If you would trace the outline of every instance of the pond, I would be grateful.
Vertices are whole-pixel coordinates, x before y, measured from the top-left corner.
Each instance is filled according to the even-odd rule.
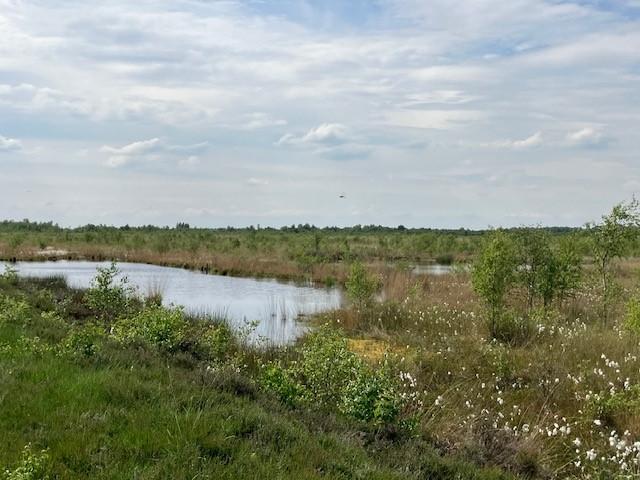
[[[174,304],[183,306],[187,312],[199,314],[212,314],[226,317],[230,324],[237,329],[247,329],[251,322],[257,322],[250,335],[251,340],[264,339],[270,343],[282,345],[293,341],[305,333],[308,327],[300,317],[337,308],[342,305],[342,294],[340,288],[320,288],[266,279],[243,278],[214,275],[176,268],[123,262],[117,264],[120,271],[143,294],[153,290],[161,292],[164,305]],[[20,275],[33,277],[64,276],[71,287],[88,288],[97,268],[108,266],[108,262],[64,261],[50,262],[19,262],[15,265]],[[4,266],[0,263],[0,269],[4,271]]]

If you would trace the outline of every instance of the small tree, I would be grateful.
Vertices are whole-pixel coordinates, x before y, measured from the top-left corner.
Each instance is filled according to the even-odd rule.
[[[363,265],[359,262],[353,262],[351,269],[345,284],[347,294],[351,301],[360,309],[368,307],[373,301],[375,293],[381,288],[381,282],[379,277],[369,273]]]
[[[607,324],[611,307],[614,302],[618,288],[614,275],[614,269],[616,260],[627,255],[631,242],[637,237],[637,228],[640,222],[639,202],[634,198],[631,202],[616,204],[608,215],[603,216],[600,223],[587,225],[592,244],[593,254],[602,292],[602,321]]]
[[[474,290],[483,300],[488,310],[491,331],[495,331],[495,325],[504,310],[506,295],[515,282],[517,261],[515,245],[511,237],[502,231],[498,230],[492,233],[473,266],[472,275],[472,282]]]
[[[97,267],[97,273],[85,295],[85,301],[98,320],[105,322],[113,320],[122,315],[130,312],[135,294],[135,288],[128,283],[128,279],[124,276],[117,282],[116,278],[120,273],[115,263],[113,261],[109,267]]]
[[[579,284],[581,273],[581,258],[576,249],[572,239],[560,239],[554,247],[550,234],[543,230],[538,228],[521,230],[517,235],[518,253],[518,276],[527,291],[527,307],[530,312],[537,299],[542,301],[545,311],[555,299],[563,300]]]
[[[527,310],[531,310],[537,297],[542,297],[543,299],[552,298],[554,293],[554,286],[553,282],[555,267],[555,263],[548,233],[539,228],[525,228],[516,233],[518,271],[518,278],[525,288],[527,293]]]
[[[554,295],[561,303],[577,289],[580,284],[582,276],[582,258],[576,247],[575,238],[570,237],[561,239],[555,252],[555,267],[554,278],[555,288]]]

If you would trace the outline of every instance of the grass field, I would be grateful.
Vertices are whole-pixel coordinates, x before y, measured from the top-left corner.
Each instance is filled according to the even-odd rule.
[[[256,478],[369,478],[389,479],[412,478],[508,478],[494,471],[485,470],[455,458],[443,459],[431,444],[413,436],[358,421],[330,411],[301,406],[294,408],[286,405],[260,386],[260,354],[272,358],[286,353],[245,351],[229,337],[212,353],[202,344],[194,346],[186,336],[179,347],[172,351],[144,341],[122,344],[106,333],[90,333],[91,316],[79,292],[67,290],[62,281],[0,281],[0,405],[3,413],[0,417],[0,464],[7,469],[6,478]]]

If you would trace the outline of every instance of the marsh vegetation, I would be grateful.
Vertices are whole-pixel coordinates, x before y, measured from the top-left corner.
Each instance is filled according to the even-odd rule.
[[[24,279],[10,268],[0,277],[0,407],[0,438],[6,439],[0,457],[7,478],[410,478],[638,478],[640,470],[640,283],[637,267],[638,206],[634,201],[617,206],[600,221],[581,229],[564,231],[536,228],[491,231],[477,234],[389,231],[365,232],[220,232],[190,231],[124,232],[122,239],[137,235],[161,238],[215,238],[225,243],[256,241],[254,259],[267,254],[296,266],[291,273],[332,271],[349,300],[348,305],[313,316],[314,329],[296,343],[278,347],[247,342],[247,332],[235,332],[220,318],[200,318],[175,307],[162,307],[156,295],[134,292],[109,269],[100,269],[88,291],[71,288],[60,278]],[[90,247],[74,238],[87,232],[57,230],[24,233],[19,253],[40,241],[55,248],[89,252]],[[410,266],[446,254],[469,265],[445,275],[415,275]],[[301,264],[287,255],[292,244],[317,251],[314,262]],[[315,263],[349,238],[349,257]],[[419,250],[420,239],[440,236],[447,248]],[[196,257],[208,248],[205,240],[194,249]],[[97,250],[118,247],[105,241]],[[278,274],[263,265],[261,274]]]

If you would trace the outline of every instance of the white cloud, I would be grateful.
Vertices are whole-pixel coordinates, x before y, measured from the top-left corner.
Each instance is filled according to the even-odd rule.
[[[537,132],[524,139],[518,140],[503,140],[485,143],[483,143],[480,145],[484,147],[497,148],[504,148],[508,149],[521,150],[533,148],[537,147],[543,144],[543,137],[541,132]]]
[[[567,134],[566,139],[568,144],[572,146],[592,147],[601,146],[608,141],[607,137],[599,129],[592,127],[585,127],[581,129]]]
[[[100,151],[109,155],[106,161],[106,165],[112,167],[119,167],[134,163],[157,160],[170,156],[181,156],[177,163],[182,166],[196,166],[199,162],[199,157],[194,153],[203,153],[208,147],[208,142],[202,142],[191,145],[176,145],[168,144],[159,138],[154,138],[146,140],[136,141],[121,147],[103,146]],[[183,154],[192,154],[184,158]]]
[[[265,186],[269,184],[269,180],[262,178],[250,177],[252,178],[247,179],[246,183],[251,186]]]
[[[329,184],[348,192],[360,223],[459,224],[482,226],[501,221],[506,203],[524,219],[527,210],[552,214],[549,223],[557,219],[557,203],[570,191],[576,207],[572,221],[597,217],[626,178],[636,178],[639,140],[634,127],[640,122],[639,19],[612,2],[537,0],[429,0],[384,0],[354,4],[377,6],[360,15],[337,16],[331,2],[184,1],[169,5],[165,2],[33,2],[0,0],[0,118],[11,122],[11,134],[29,139],[28,161],[51,166],[47,173],[57,186],[85,171],[85,189],[67,188],[78,197],[59,212],[71,223],[110,210],[114,222],[129,216],[131,203],[150,203],[138,209],[137,220],[174,222],[190,205],[217,206],[216,221],[250,223],[267,212],[277,212],[272,221],[341,222],[334,206],[321,201]],[[0,174],[0,215],[49,217],[50,210],[23,210],[33,196],[8,195],[12,185],[34,180],[25,166],[11,164]],[[269,191],[268,206],[239,196],[249,179],[288,178]],[[114,200],[113,191],[125,177],[136,186]],[[606,155],[617,167],[602,166],[605,153],[596,147],[584,152],[568,146],[590,147],[607,145]],[[99,168],[99,164],[131,168],[126,175]],[[461,214],[460,204],[477,204],[477,214]],[[300,3],[309,12],[303,19],[292,13]],[[66,191],[49,192],[39,196],[63,199]],[[539,198],[523,185],[541,185]],[[502,171],[490,190],[486,178]],[[94,195],[95,185],[103,185],[103,200]],[[330,160],[365,158],[366,162],[334,162]],[[179,206],[165,205],[166,191]],[[526,162],[511,161],[528,151]],[[472,158],[474,168],[459,167]],[[544,157],[534,150],[544,145]],[[417,213],[415,204],[428,205]],[[98,165],[90,161],[98,153]]]
[[[178,163],[180,167],[188,168],[192,168],[197,166],[200,165],[201,161],[199,157],[194,155],[188,156],[190,157],[180,159]]]
[[[464,104],[472,101],[477,98],[466,94],[465,92],[458,90],[435,90],[427,93],[414,93],[407,95],[405,99],[399,106],[406,108],[422,105],[437,104],[452,104],[450,105]]]
[[[386,113],[384,117],[384,123],[400,127],[444,130],[454,128],[481,119],[484,115],[482,112],[474,110],[427,110],[405,109]]]
[[[337,145],[349,142],[352,138],[349,133],[349,129],[345,125],[337,123],[325,123],[313,128],[300,137],[289,133],[281,137],[275,145],[327,145],[325,146]]]
[[[283,119],[279,119],[267,113],[263,112],[252,112],[254,113],[246,114],[243,118],[244,122],[241,127],[248,130],[252,130],[270,127],[281,126],[287,125],[287,121]]]
[[[152,138],[152,139],[133,142],[122,147],[116,147],[106,146],[102,147],[102,151],[110,154],[126,156],[143,155],[157,150],[160,145],[160,138]]]
[[[23,148],[22,142],[16,139],[12,138],[8,138],[0,135],[0,153],[5,152],[10,152],[21,151]]]

